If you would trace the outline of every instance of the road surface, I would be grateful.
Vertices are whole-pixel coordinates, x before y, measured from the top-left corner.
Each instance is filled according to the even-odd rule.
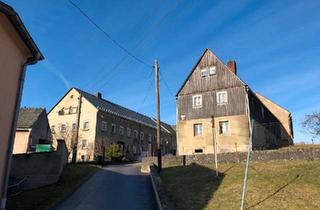
[[[151,183],[149,176],[140,173],[140,168],[141,166],[138,162],[133,164],[111,165],[103,168],[94,175],[75,192],[58,206],[53,209],[56,210],[69,210],[71,209],[82,210],[156,210],[157,209]]]

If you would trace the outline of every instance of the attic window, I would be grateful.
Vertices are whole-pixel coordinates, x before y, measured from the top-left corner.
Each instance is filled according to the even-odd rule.
[[[201,69],[201,77],[206,77],[207,75],[207,69]]]
[[[212,66],[210,67],[209,68],[209,74],[210,76],[215,75],[216,75],[216,66]]]

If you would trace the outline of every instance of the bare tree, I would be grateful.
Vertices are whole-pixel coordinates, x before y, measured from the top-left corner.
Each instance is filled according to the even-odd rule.
[[[307,133],[311,134],[314,137],[312,138],[316,138],[320,137],[320,113],[319,111],[317,112],[313,112],[312,114],[306,115],[304,120],[302,124],[302,126],[306,129]]]

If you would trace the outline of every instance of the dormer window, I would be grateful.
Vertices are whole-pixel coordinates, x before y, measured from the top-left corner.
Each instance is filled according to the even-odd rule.
[[[206,77],[207,75],[207,69],[201,69],[201,77]]]
[[[194,95],[193,98],[193,103],[192,101],[193,105],[193,108],[201,108],[202,106],[202,95]]]
[[[209,74],[210,76],[215,75],[216,75],[216,66],[210,66],[209,69]]]

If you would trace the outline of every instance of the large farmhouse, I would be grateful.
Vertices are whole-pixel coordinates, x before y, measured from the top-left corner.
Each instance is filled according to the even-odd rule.
[[[106,147],[112,144],[118,144],[121,148],[124,156],[132,160],[138,160],[147,154],[154,155],[156,151],[156,121],[152,118],[128,109],[102,98],[101,92],[94,95],[76,88],[71,88],[51,110],[48,114],[49,123],[51,127],[51,131],[55,139],[64,139],[70,152],[77,161],[90,161],[99,156],[103,156]],[[162,132],[161,133],[162,154],[175,153],[176,149],[176,136],[175,132],[170,125],[163,123],[161,125]]]
[[[215,56],[213,52],[208,49],[204,52],[181,87],[177,94],[177,151],[179,155],[183,155],[201,153],[214,153],[214,141],[217,141],[217,148],[218,152],[230,152],[243,151],[247,150],[249,141],[249,123],[251,120],[252,130],[252,149],[270,149],[293,144],[292,118],[290,112],[263,96],[259,94],[254,93],[247,84],[242,81],[237,75],[237,70],[235,61],[229,61],[227,65],[222,62]]]

